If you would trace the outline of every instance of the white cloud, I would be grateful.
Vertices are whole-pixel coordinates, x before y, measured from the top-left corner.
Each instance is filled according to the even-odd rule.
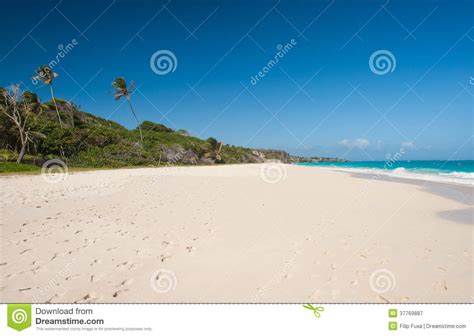
[[[368,139],[360,138],[354,140],[344,139],[338,142],[338,144],[343,146],[349,148],[357,147],[363,149],[369,147],[371,143],[370,142]]]
[[[413,149],[415,148],[415,144],[414,146],[413,142],[405,141],[406,142],[402,142],[401,145],[404,148],[409,149]]]
[[[375,149],[378,150],[382,150],[384,146],[384,142],[381,140],[377,140],[375,144]]]
[[[339,142],[338,144],[349,148],[350,147],[351,147],[350,141],[348,139],[344,139],[340,141]]]
[[[362,149],[367,148],[369,145],[370,147],[370,141],[366,139],[361,138],[357,138],[355,142],[355,146],[356,146]]]

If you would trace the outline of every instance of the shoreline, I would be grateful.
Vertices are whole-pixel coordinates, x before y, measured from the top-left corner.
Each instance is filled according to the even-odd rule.
[[[407,184],[422,187],[424,191],[461,203],[471,207],[474,207],[474,186],[453,183],[442,181],[422,180],[424,179],[406,178],[396,177],[388,175],[382,175],[374,173],[364,172],[352,172],[334,169],[328,169],[335,172],[350,174],[353,178],[358,178],[370,181],[378,180],[387,182]],[[454,211],[440,212],[440,216],[455,218],[458,222],[466,224],[472,224],[474,221],[474,208],[469,208],[465,209],[462,209],[455,212]],[[319,168],[313,166],[310,168]]]
[[[459,221],[458,213],[466,210],[466,203],[431,192],[417,184],[378,180],[372,181],[346,173],[275,163],[186,167],[175,167],[102,170],[72,173],[59,183],[48,183],[39,175],[20,175],[0,178],[2,203],[0,280],[0,302],[72,303],[171,302],[191,303],[228,302],[350,302],[355,303],[470,302],[472,280],[472,226]],[[379,289],[372,279],[381,272],[388,276],[390,287]],[[165,279],[173,285],[163,289]]]
[[[395,179],[432,182],[474,187],[474,172],[455,171],[449,172],[444,172],[440,171],[436,173],[434,172],[416,171],[400,167],[393,169],[367,168],[363,167],[354,167],[315,165],[300,165],[300,166],[312,168],[318,168],[326,170],[344,172],[354,174],[377,176],[379,177],[376,179],[384,179],[389,178],[390,180]],[[454,176],[447,176],[454,173],[461,174],[471,174],[469,178],[463,178]],[[402,168],[402,171],[398,170]]]

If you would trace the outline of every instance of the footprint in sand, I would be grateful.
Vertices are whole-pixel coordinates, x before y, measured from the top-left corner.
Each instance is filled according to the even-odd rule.
[[[123,294],[129,291],[129,289],[123,289],[118,291],[117,291],[112,295],[114,298],[118,297],[118,296]]]
[[[54,294],[51,298],[44,302],[48,304],[53,302],[54,298],[55,299],[60,297],[56,294]]]
[[[116,287],[128,286],[132,284],[134,281],[134,280],[132,277],[131,279],[127,279],[119,283]]]
[[[36,267],[25,271],[23,271],[18,274],[24,274],[31,271],[33,274],[37,274],[37,272],[42,268],[39,266]]]
[[[80,275],[82,274],[73,274],[75,275],[68,276],[64,279],[68,281],[75,279],[82,276]]]
[[[92,266],[96,264],[98,264],[98,265],[102,263],[102,259],[95,259],[91,264],[90,262],[90,266]]]
[[[59,253],[54,253],[54,255],[50,258],[50,262],[51,261],[57,258],[58,254]]]
[[[125,267],[128,263],[128,261],[123,262],[121,263],[116,265],[117,268],[121,268]]]
[[[104,275],[101,273],[97,274],[92,274],[90,277],[90,282],[92,283],[96,283],[100,281],[104,278]]]
[[[128,268],[128,270],[134,270],[140,266],[142,264],[138,263],[135,263],[131,264]]]
[[[439,291],[447,291],[448,289],[447,283],[446,280],[441,280],[443,281],[437,281],[431,286],[435,289]]]
[[[97,297],[96,293],[92,292],[85,295],[85,296],[78,300],[73,303],[91,303],[96,301]]]

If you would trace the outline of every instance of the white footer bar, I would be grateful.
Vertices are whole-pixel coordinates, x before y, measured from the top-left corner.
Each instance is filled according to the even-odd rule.
[[[0,304],[0,335],[12,335],[19,331],[21,335],[151,335],[236,335],[321,335],[395,335],[399,334],[412,335],[474,335],[473,319],[474,313],[472,304],[315,304],[308,305],[296,304],[80,304]]]

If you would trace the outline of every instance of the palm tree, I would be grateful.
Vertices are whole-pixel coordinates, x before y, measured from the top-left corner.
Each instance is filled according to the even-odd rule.
[[[133,81],[131,82],[129,87],[127,87],[126,80],[122,77],[117,77],[112,83],[113,88],[114,86],[115,92],[115,100],[119,100],[123,96],[127,101],[130,107],[132,113],[137,123],[140,134],[141,142],[143,142],[143,137],[141,128],[140,123],[135,112],[131,103],[130,96],[132,94],[134,87],[134,83]]]
[[[45,66],[41,66],[36,70],[35,71],[38,75],[34,77],[33,78],[33,79],[38,80],[44,83],[44,85],[49,85],[52,99],[57,113],[59,123],[61,128],[63,128],[62,122],[58,108],[56,102],[53,89],[53,81],[58,75],[57,73],[53,72],[51,68],[47,65]]]
[[[218,142],[218,143],[215,149],[215,156],[217,161],[221,161],[222,160],[221,155],[223,144],[223,142]]]
[[[218,162],[222,161],[222,159],[221,155],[223,146],[223,142],[217,141],[214,137],[213,139],[212,137],[207,139],[208,143],[209,143],[211,148],[211,152],[207,152],[204,156],[207,158],[211,158]]]

